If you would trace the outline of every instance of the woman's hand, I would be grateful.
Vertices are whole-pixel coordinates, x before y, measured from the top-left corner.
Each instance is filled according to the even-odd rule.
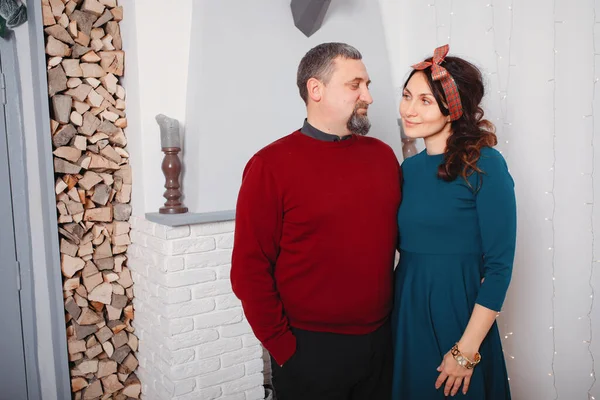
[[[471,377],[473,373],[473,369],[468,369],[459,365],[450,352],[445,354],[442,364],[437,369],[440,374],[435,383],[436,390],[438,389],[446,382],[444,390],[445,396],[454,396],[460,388],[462,383],[463,389],[463,394],[467,393],[469,386]]]

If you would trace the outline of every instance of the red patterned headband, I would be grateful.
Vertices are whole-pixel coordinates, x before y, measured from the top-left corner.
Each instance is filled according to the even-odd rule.
[[[421,62],[412,66],[413,69],[418,70],[422,70],[431,67],[432,79],[435,81],[439,80],[442,85],[448,105],[451,120],[454,121],[458,119],[462,116],[463,112],[460,96],[455,81],[446,69],[440,65],[444,60],[449,51],[449,47],[446,43],[446,45],[436,48],[433,55],[432,62],[426,61]]]

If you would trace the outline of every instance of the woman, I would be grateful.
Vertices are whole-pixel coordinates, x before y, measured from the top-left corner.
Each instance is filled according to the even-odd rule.
[[[394,370],[393,399],[412,400],[442,399],[446,396],[483,400],[510,399],[510,391],[500,338],[495,319],[502,306],[511,277],[516,235],[516,209],[513,182],[504,159],[493,147],[497,142],[493,124],[484,119],[480,103],[484,94],[481,73],[475,66],[458,57],[446,57],[448,45],[435,49],[434,57],[415,65],[405,85],[400,110],[405,136],[424,139],[427,149],[403,162],[403,199],[398,215],[400,238],[400,261],[395,273],[395,302],[392,318],[394,333]]]

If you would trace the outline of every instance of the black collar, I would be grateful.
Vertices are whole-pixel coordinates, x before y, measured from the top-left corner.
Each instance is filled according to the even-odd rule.
[[[303,126],[300,131],[304,134],[315,139],[323,141],[332,142],[337,142],[348,139],[352,137],[352,135],[340,136],[333,134],[329,134],[322,131],[314,127],[306,121],[308,120],[305,118]]]

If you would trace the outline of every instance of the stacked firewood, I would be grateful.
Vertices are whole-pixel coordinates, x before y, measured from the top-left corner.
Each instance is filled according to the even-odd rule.
[[[42,0],[43,20],[45,31],[54,162],[56,201],[59,228],[61,260],[72,391],[74,399],[123,399],[140,397],[141,385],[135,373],[138,363],[134,353],[139,345],[131,324],[133,317],[133,285],[125,254],[129,244],[132,181],[126,137],[123,130],[127,125],[125,110],[125,91],[118,81],[124,71],[124,58],[119,25],[123,12],[114,0]]]

